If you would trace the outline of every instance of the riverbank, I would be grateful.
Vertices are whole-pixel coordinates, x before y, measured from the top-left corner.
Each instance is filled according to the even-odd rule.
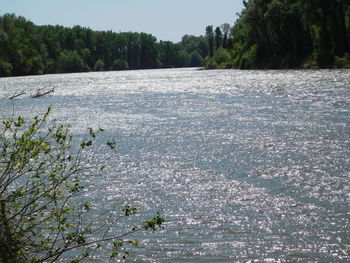
[[[206,57],[204,61],[204,69],[208,70],[215,69],[277,69],[275,70],[282,69],[350,69],[350,54],[348,53],[341,57],[335,56],[331,58],[331,64],[326,67],[321,65],[318,60],[315,54],[310,55],[309,57],[305,59],[299,64],[293,67],[286,66],[286,65],[279,57],[278,59],[274,58],[268,59],[258,64],[250,64],[246,62],[246,58],[236,61],[230,58],[225,61],[220,61],[215,55],[215,53],[213,57]]]

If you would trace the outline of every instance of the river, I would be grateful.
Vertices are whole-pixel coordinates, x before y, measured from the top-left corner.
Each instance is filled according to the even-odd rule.
[[[117,143],[117,150],[108,173],[88,183],[97,191],[86,193],[97,209],[103,209],[105,203],[114,200],[131,203],[147,216],[160,211],[166,220],[164,229],[150,234],[138,236],[141,242],[127,262],[334,262],[350,262],[350,70],[241,71],[237,70],[202,71],[197,69],[165,69],[116,72],[88,73],[20,77],[0,79],[0,118],[22,115],[28,117],[42,114],[49,105],[54,107],[53,117],[62,122],[71,123],[73,134],[80,136],[89,127],[106,129],[104,137],[114,137]],[[55,87],[55,93],[41,98],[33,99],[28,96],[43,87]],[[15,92],[24,91],[28,93],[12,101],[7,98]]]

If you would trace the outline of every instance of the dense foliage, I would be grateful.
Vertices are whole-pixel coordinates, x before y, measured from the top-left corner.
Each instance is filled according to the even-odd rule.
[[[212,26],[207,27],[207,37],[211,51],[206,61],[207,68],[220,67],[230,67],[246,69],[263,68],[319,68],[350,67],[350,0],[250,0],[244,2],[244,8],[231,30],[229,38],[224,41],[220,27],[213,30]],[[214,50],[220,51],[219,60],[215,57]],[[223,54],[219,47],[225,48],[228,54]],[[223,56],[227,57],[223,63]]]
[[[0,17],[0,76],[13,76],[35,74],[74,72],[131,69],[139,69],[169,67],[202,66],[203,59],[207,54],[207,42],[205,38],[185,35],[180,43],[157,41],[155,37],[149,34],[128,32],[124,33],[115,33],[111,31],[96,31],[78,26],[71,28],[60,26],[37,26],[23,17],[18,17],[13,14],[6,14]]]
[[[319,68],[350,67],[350,0],[249,0],[244,2],[244,7],[233,27],[228,24],[224,24],[219,27],[208,26],[205,30],[205,36],[198,37],[185,35],[179,43],[164,41],[158,42],[154,36],[144,33],[115,33],[111,31],[96,31],[78,26],[71,28],[59,26],[37,26],[23,18],[8,13],[0,17],[0,76],[12,76],[34,74],[113,70],[173,67],[202,66],[204,62],[205,68],[240,68],[244,69],[265,68]]]

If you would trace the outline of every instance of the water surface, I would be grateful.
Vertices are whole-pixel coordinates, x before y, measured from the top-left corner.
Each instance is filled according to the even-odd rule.
[[[107,202],[118,200],[135,204],[146,216],[160,210],[166,217],[165,229],[151,235],[137,236],[143,241],[128,262],[348,262],[350,258],[350,171],[350,70],[280,71],[200,71],[196,69],[170,69],[38,76],[0,79],[0,106],[1,118],[22,115],[30,117],[43,113],[50,104],[54,107],[53,117],[71,124],[73,133],[79,136],[89,127],[106,129],[105,137],[115,137],[118,146],[117,153],[110,162],[112,170],[101,178],[89,182],[95,191],[87,193],[101,211]],[[55,87],[54,95],[36,99],[28,98],[37,88]],[[14,92],[23,90],[28,94],[13,101],[8,99]]]

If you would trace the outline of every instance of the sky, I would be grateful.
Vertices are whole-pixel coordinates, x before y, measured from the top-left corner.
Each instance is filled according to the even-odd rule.
[[[70,27],[77,25],[90,28],[94,30],[111,30],[115,32],[142,32],[149,33],[157,37],[158,40],[169,40],[175,42],[180,41],[182,36],[186,34],[199,36],[205,34],[205,29],[207,25],[219,26],[224,23],[233,24],[236,18],[237,13],[241,12],[243,5],[242,0],[129,0],[1,0],[0,9],[0,14],[9,13],[14,13],[19,16],[23,16],[37,25],[61,25]]]

